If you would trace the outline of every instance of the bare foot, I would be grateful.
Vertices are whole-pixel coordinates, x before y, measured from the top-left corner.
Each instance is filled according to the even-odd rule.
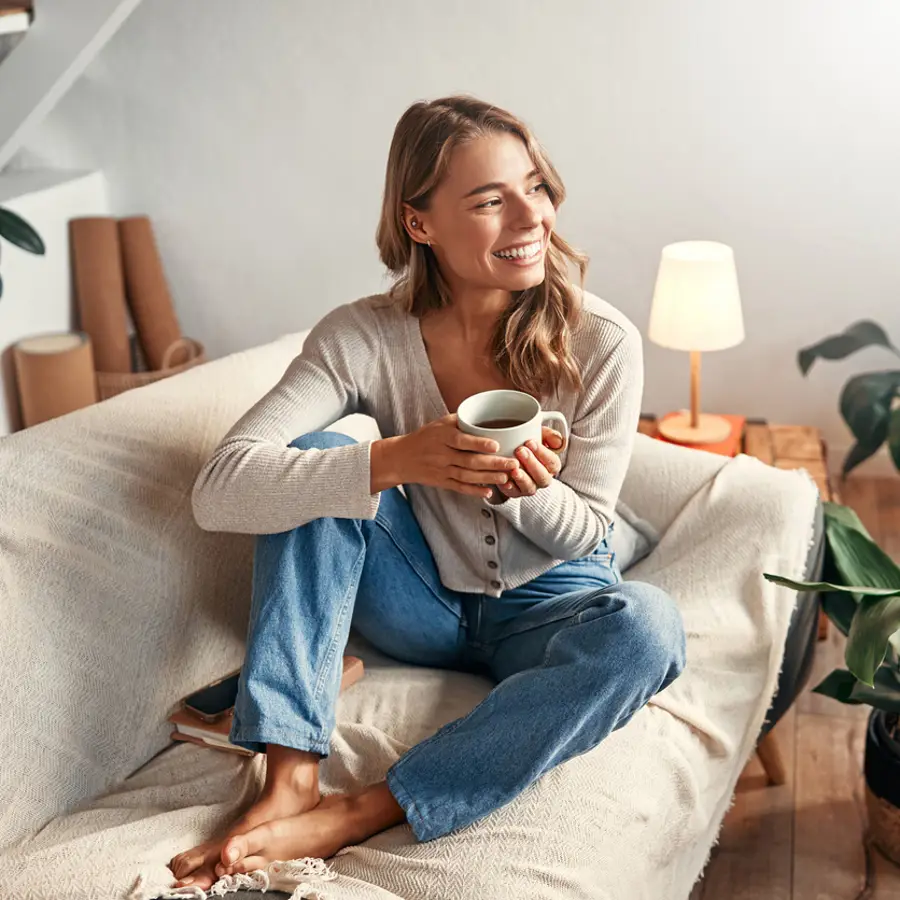
[[[221,863],[223,846],[233,835],[242,834],[273,820],[278,820],[305,812],[316,807],[320,800],[318,785],[303,791],[293,791],[284,786],[273,791],[267,787],[263,789],[258,800],[240,817],[228,826],[224,833],[174,857],[168,864],[178,880],[174,887],[190,884],[207,890],[219,877],[214,868]]]
[[[228,839],[223,849],[223,859],[230,858],[227,854],[237,852],[231,865],[216,865],[216,875],[248,873],[266,867],[271,861],[310,857],[328,859],[344,847],[360,843],[372,835],[405,820],[405,813],[390,793],[385,783],[381,782],[357,794],[335,794],[323,798],[315,808],[301,814],[270,821]]]

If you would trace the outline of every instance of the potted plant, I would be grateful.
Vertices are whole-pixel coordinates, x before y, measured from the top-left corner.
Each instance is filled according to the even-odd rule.
[[[31,225],[15,213],[8,209],[0,207],[0,237],[4,238],[13,244],[30,253],[41,255],[45,254],[45,247],[41,238]],[[2,297],[3,289],[2,277],[0,280],[0,297]]]
[[[846,669],[835,669],[813,691],[844,703],[870,705],[865,751],[866,802],[872,839],[889,858],[900,864],[900,651],[900,569],[870,536],[854,511],[841,504],[826,502],[824,506],[826,549],[822,582],[797,581],[774,574],[764,573],[766,579],[799,591],[820,591],[825,614],[846,637],[845,656]]]
[[[842,475],[846,476],[851,470],[873,454],[887,441],[895,467],[900,468],[900,370],[886,370],[860,374],[849,379],[843,387],[839,402],[841,414],[856,441],[843,462]],[[882,327],[869,319],[855,323],[839,334],[830,336],[798,352],[798,366],[805,376],[818,358],[831,360],[843,359],[861,349],[871,346],[882,346],[900,357],[900,352],[891,342]]]

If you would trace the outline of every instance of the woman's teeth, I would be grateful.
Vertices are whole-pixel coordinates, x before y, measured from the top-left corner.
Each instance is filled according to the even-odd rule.
[[[511,250],[498,251],[492,254],[496,257],[504,259],[526,259],[531,258],[539,254],[542,249],[542,242],[538,241],[531,244]]]

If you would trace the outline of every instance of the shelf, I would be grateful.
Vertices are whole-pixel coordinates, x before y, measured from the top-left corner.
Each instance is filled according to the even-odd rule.
[[[27,31],[31,24],[33,13],[31,3],[6,3],[0,2],[0,36],[21,34]]]

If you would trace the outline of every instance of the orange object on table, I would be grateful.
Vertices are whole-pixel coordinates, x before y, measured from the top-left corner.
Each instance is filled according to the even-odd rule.
[[[740,415],[721,414],[721,418],[727,420],[732,426],[731,431],[727,438],[723,441],[711,443],[686,443],[670,441],[658,432],[653,437],[668,443],[676,443],[680,445],[728,456],[735,456],[741,452],[744,429],[747,417]],[[676,412],[671,412],[662,417],[661,422],[680,414]]]

